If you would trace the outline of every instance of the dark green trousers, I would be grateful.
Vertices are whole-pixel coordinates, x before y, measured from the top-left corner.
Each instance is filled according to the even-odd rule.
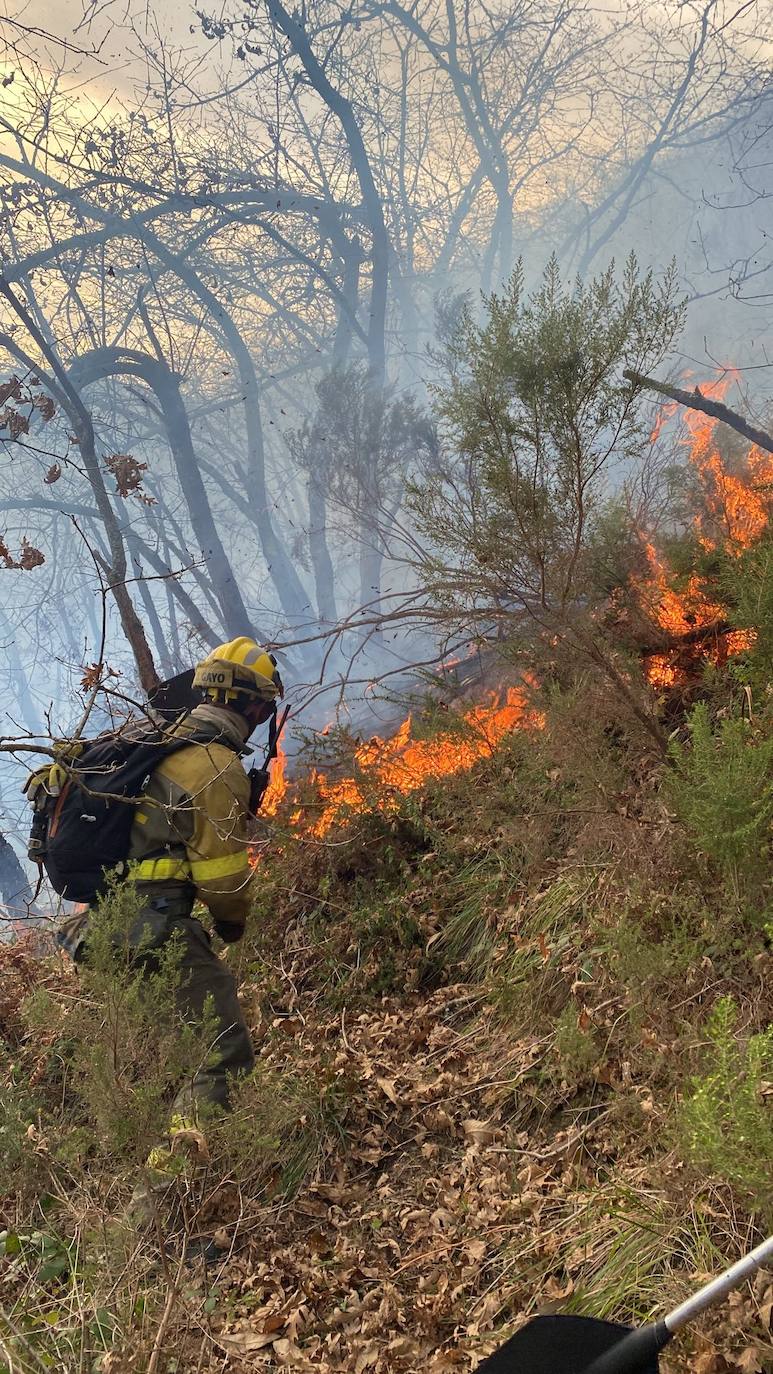
[[[150,974],[158,968],[158,953],[172,936],[176,937],[181,953],[177,1008],[183,1017],[195,1025],[202,1021],[208,997],[214,1011],[215,1021],[211,1051],[190,1081],[181,1088],[175,1100],[174,1111],[186,1116],[194,1115],[197,1102],[206,1102],[224,1108],[228,1108],[230,1090],[234,1077],[248,1074],[254,1068],[255,1058],[249,1032],[238,1002],[235,978],[226,964],[215,955],[209,935],[199,921],[189,915],[191,900],[170,888],[151,897],[128,933],[128,951],[136,947],[138,963]],[[62,922],[58,936],[59,943],[77,963],[88,959],[88,912]]]
[[[235,978],[228,966],[214,954],[209,936],[199,921],[192,917],[170,919],[170,937],[174,934],[181,947],[180,984],[177,996],[178,1009],[185,1019],[197,1025],[202,1020],[208,998],[215,1015],[212,1050],[207,1062],[202,1063],[192,1080],[181,1088],[175,1103],[175,1110],[189,1116],[201,1100],[227,1109],[233,1078],[250,1073],[254,1066],[255,1058],[249,1032],[238,1002]]]

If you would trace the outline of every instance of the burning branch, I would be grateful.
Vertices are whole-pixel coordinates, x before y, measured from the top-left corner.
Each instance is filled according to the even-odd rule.
[[[687,408],[702,412],[726,424],[754,444],[768,452],[773,454],[773,437],[765,432],[750,425],[743,417],[720,402],[706,397],[697,387],[691,392],[680,389],[646,376],[630,369],[625,369],[622,376],[636,387],[653,391]]]

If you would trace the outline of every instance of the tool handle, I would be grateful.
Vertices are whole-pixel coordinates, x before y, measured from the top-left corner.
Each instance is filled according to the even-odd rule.
[[[631,1331],[583,1370],[583,1374],[641,1374],[641,1371],[657,1369],[657,1355],[669,1342],[671,1335],[664,1322],[660,1321]]]
[[[675,1333],[710,1306],[720,1301],[769,1260],[773,1260],[773,1235],[721,1275],[712,1280],[665,1317],[665,1324],[671,1334]]]

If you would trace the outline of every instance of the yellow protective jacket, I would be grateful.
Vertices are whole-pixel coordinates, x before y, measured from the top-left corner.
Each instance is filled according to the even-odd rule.
[[[250,868],[247,849],[250,785],[239,756],[249,729],[235,713],[206,703],[195,708],[179,728],[186,733],[212,734],[211,742],[191,744],[174,752],[154,769],[132,827],[129,857],[129,875],[137,884],[139,892],[158,894],[162,889],[181,891],[204,902],[215,920],[244,926],[250,906]]]

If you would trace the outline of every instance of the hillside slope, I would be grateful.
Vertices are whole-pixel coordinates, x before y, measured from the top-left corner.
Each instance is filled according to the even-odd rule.
[[[525,705],[500,736],[468,756],[473,722],[434,711],[414,723],[412,740],[455,750],[465,766],[415,784],[364,764],[322,837],[312,833],[330,800],[331,779],[312,780],[281,802],[256,850],[258,894],[253,928],[236,958],[260,1062],[230,1121],[208,1127],[209,1163],[184,1162],[150,1238],[119,1222],[163,1104],[168,1066],[145,1054],[132,1000],[51,964],[46,972],[22,946],[5,955],[2,1018],[10,1053],[4,1070],[5,1250],[0,1287],[5,1367],[169,1371],[278,1368],[406,1374],[421,1370],[470,1370],[526,1316],[537,1311],[573,1310],[633,1321],[663,1310],[740,1253],[771,1219],[771,963],[764,910],[765,874],[751,888],[710,861],[678,819],[664,764],[599,689],[588,683]],[[773,1370],[773,1274],[759,1280],[695,1327],[663,1364],[673,1374]],[[215,1268],[182,1262],[190,1238],[204,1228],[227,1249]],[[97,1024],[116,1038],[117,1087],[93,1060]],[[752,752],[770,736],[757,717],[743,740]]]

